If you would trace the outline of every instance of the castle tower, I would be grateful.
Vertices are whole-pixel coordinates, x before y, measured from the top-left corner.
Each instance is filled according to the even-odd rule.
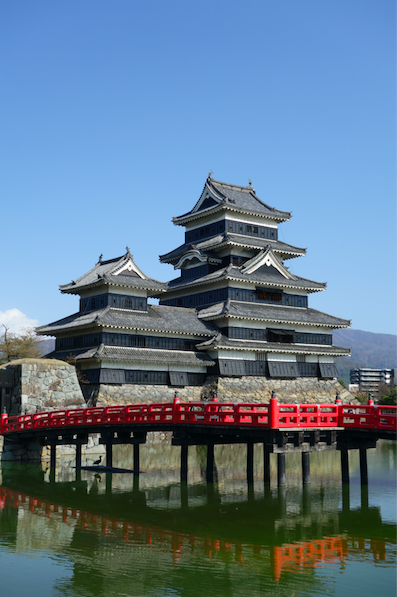
[[[196,346],[218,361],[220,374],[224,376],[263,376],[282,379],[303,377],[334,378],[339,375],[333,361],[335,357],[349,354],[349,350],[332,346],[332,329],[348,327],[351,322],[311,309],[308,304],[308,294],[325,290],[326,284],[313,281],[292,274],[284,263],[290,259],[305,255],[306,250],[289,245],[278,240],[278,224],[290,219],[291,214],[269,206],[259,199],[251,183],[246,187],[216,181],[209,176],[199,199],[191,211],[172,219],[175,225],[185,226],[185,244],[159,258],[161,262],[173,264],[175,269],[180,270],[180,277],[169,282],[165,291],[159,296],[161,305],[197,308],[199,320],[216,324],[219,334]]]

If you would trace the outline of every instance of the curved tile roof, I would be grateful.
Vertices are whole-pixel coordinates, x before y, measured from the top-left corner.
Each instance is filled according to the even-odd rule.
[[[188,221],[220,209],[230,209],[237,211],[262,215],[279,221],[283,221],[287,220],[291,217],[291,213],[278,210],[270,206],[257,197],[255,190],[251,184],[248,186],[241,186],[214,180],[209,176],[206,181],[200,199],[190,211],[180,216],[172,218],[175,224],[182,224]],[[201,209],[201,202],[206,190],[216,201],[217,205],[211,205],[205,209]]]
[[[37,328],[37,333],[41,335],[51,335],[55,333],[72,331],[79,328],[91,328],[95,326],[132,330],[155,331],[197,336],[212,336],[215,332],[215,326],[197,318],[195,309],[157,305],[149,305],[147,311],[138,311],[108,307],[103,309],[85,314],[78,313],[50,324]]]
[[[159,257],[161,262],[175,264],[180,258],[184,254],[192,249],[196,249],[206,253],[216,258],[216,255],[209,252],[225,246],[238,246],[256,250],[265,248],[269,245],[274,252],[290,257],[283,258],[289,258],[306,255],[306,249],[296,247],[280,241],[247,236],[226,232],[196,243],[186,243],[178,247],[172,251]]]
[[[295,344],[287,344],[267,342],[263,342],[251,340],[230,339],[220,333],[215,337],[196,346],[200,350],[217,350],[225,348],[242,351],[256,351],[299,354],[309,354],[336,356],[350,356],[351,352],[350,349],[334,346],[303,345]]]
[[[62,293],[78,294],[84,289],[105,284],[123,286],[131,288],[138,288],[161,292],[165,286],[163,283],[148,277],[141,271],[135,263],[128,247],[126,254],[120,257],[103,262],[101,257],[95,266],[87,273],[75,280],[65,285],[60,285],[60,289]]]
[[[275,268],[264,266],[266,267],[249,274],[245,274],[241,272],[241,267],[230,265],[221,269],[189,282],[180,278],[174,279],[167,284],[166,289],[168,293],[174,290],[194,288],[200,286],[224,280],[237,281],[245,281],[257,285],[267,285],[273,288],[295,288],[304,289],[310,292],[323,291],[326,287],[326,283],[320,283],[296,276],[286,278],[279,273]]]
[[[189,351],[167,350],[143,348],[123,347],[117,347],[101,344],[101,345],[79,354],[75,360],[98,359],[96,360],[130,361],[136,363],[157,363],[174,365],[209,366],[215,366],[215,361],[204,353]]]
[[[296,324],[322,326],[329,327],[333,329],[350,327],[350,320],[342,319],[316,310],[308,307],[294,307],[236,301],[228,300],[203,309],[198,314],[198,318],[208,321],[219,319],[222,317],[284,323],[290,325]]]

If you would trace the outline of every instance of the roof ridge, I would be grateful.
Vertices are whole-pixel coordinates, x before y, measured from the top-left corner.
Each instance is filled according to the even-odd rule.
[[[208,178],[208,182],[212,182],[216,184],[219,184],[227,188],[229,188],[233,189],[233,188],[252,193],[253,189],[252,185],[247,186],[237,185],[234,184],[216,180],[212,178]]]
[[[125,257],[126,257],[126,254],[123,255],[119,257],[107,260],[104,260],[98,261],[97,265],[108,265],[106,264],[114,263],[119,261]]]

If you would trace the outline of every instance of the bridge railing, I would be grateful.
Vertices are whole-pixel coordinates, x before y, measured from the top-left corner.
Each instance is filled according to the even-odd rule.
[[[290,428],[299,427],[303,428],[312,427],[335,427],[339,426],[339,409],[338,405],[326,404],[280,404],[278,407],[278,422],[275,420],[276,428]]]
[[[155,425],[169,424],[219,426],[232,426],[279,429],[294,428],[324,428],[335,427],[380,430],[397,432],[397,407],[381,405],[301,404],[278,404],[276,399],[272,398],[269,404],[198,402],[181,403],[177,398],[171,403],[140,404],[60,410],[9,417],[5,414],[1,415],[0,434],[45,429],[69,427],[73,428],[106,425],[150,424]]]

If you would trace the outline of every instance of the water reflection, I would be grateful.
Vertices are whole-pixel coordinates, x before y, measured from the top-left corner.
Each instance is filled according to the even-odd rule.
[[[206,483],[202,450],[189,453],[189,483],[178,483],[178,458],[165,460],[163,447],[151,447],[143,458],[141,475],[101,474],[83,471],[78,475],[69,465],[59,466],[53,478],[47,466],[3,465],[0,492],[0,554],[6,552],[51,554],[71,570],[69,578],[61,580],[54,588],[63,595],[203,595],[291,594],[333,594],[336,574],[344,571],[349,564],[356,561],[391,572],[388,589],[393,595],[396,522],[382,520],[381,507],[371,505],[371,482],[357,505],[353,475],[354,500],[339,482],[340,468],[337,454],[323,454],[312,462],[312,484],[302,487],[299,473],[300,459],[287,459],[287,486],[277,489],[275,479],[265,486],[260,467],[260,454],[256,454],[254,484],[247,487],[244,468],[244,448],[215,450],[214,483]],[[394,473],[395,450],[391,447],[375,454],[377,475],[381,464],[385,472],[378,478],[387,486]],[[128,451],[120,449],[116,465],[131,469]],[[31,585],[30,594],[35,595],[35,588]]]

